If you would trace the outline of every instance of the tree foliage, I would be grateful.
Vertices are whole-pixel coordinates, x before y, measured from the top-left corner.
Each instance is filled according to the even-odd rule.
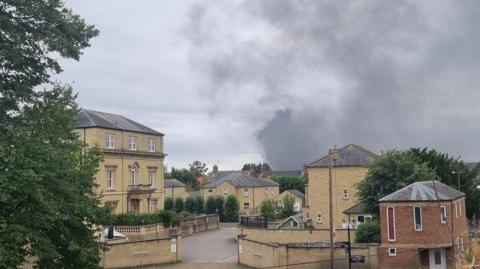
[[[380,243],[381,239],[381,235],[380,226],[379,222],[376,220],[372,220],[359,225],[358,226],[355,232],[355,242],[360,243]]]
[[[166,197],[164,201],[164,209],[167,210],[173,210],[174,208],[174,201],[173,197]]]
[[[195,213],[195,202],[194,198],[193,198],[189,196],[185,200],[184,206],[186,211],[189,213]]]
[[[220,221],[224,222],[225,221],[224,208],[224,198],[220,196],[216,196],[214,199],[214,203],[215,213],[219,215]]]
[[[270,175],[272,170],[268,163],[257,163],[259,164],[251,163],[247,163],[245,164],[244,164],[241,170],[244,171],[250,171],[254,173],[255,175],[259,176],[264,175],[262,176],[266,176]]]
[[[215,214],[216,212],[216,207],[215,198],[212,196],[208,196],[205,206],[205,212],[208,214]]]
[[[175,197],[174,202],[174,208],[175,212],[179,213],[185,210],[184,199],[181,197]]]
[[[285,192],[283,191],[288,190],[295,189],[300,191],[305,194],[305,187],[308,183],[306,178],[301,177],[289,176],[275,176],[271,179],[280,184],[279,189],[280,192]]]
[[[365,209],[373,213],[378,214],[378,200],[387,195],[414,182],[419,181],[431,180],[435,179],[435,172],[425,164],[418,162],[416,158],[407,151],[392,150],[383,154],[374,160],[369,166],[368,172],[364,180],[358,184],[358,194],[361,201],[365,203]]]
[[[63,1],[30,0],[26,1],[3,1],[0,6],[0,86],[0,268],[16,268],[29,256],[35,257],[36,266],[40,268],[98,268],[100,247],[95,240],[94,229],[106,215],[106,208],[100,208],[97,194],[93,192],[94,180],[101,157],[100,151],[96,149],[84,151],[78,137],[73,131],[78,110],[72,88],[49,82],[51,74],[60,72],[61,68],[57,60],[62,57],[78,60],[82,49],[89,46],[89,40],[99,32],[92,26],[87,24],[70,10],[63,7]],[[49,89],[34,89],[44,83]]]
[[[188,170],[186,169],[177,169],[173,167],[172,168],[170,174],[172,178],[178,179],[181,182],[185,184],[190,187],[190,188],[195,190],[199,188],[199,186],[195,175]]]
[[[206,164],[201,162],[197,160],[196,159],[193,163],[189,164],[189,171],[196,177],[205,176],[208,169],[206,166]]]
[[[261,215],[265,217],[268,221],[272,221],[276,219],[276,210],[277,206],[275,202],[271,200],[263,200],[260,206],[260,211]]]
[[[224,212],[224,221],[229,222],[238,222],[239,218],[239,202],[237,198],[233,195],[229,195],[225,201]]]
[[[295,199],[292,197],[288,195],[286,196],[285,196],[283,200],[278,206],[278,213],[280,218],[286,218],[296,214],[298,212],[296,212],[294,207]]]
[[[197,197],[194,199],[194,203],[195,213],[197,214],[201,214],[205,213],[204,206],[205,208],[205,202],[203,197]]]

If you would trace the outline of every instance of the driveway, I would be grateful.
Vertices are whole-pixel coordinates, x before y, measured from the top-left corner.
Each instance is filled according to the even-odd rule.
[[[237,243],[235,239],[235,226],[230,224],[222,224],[220,229],[196,234],[191,236],[182,238],[182,261],[181,263],[164,266],[161,268],[178,269],[184,269],[193,268],[197,269],[210,268],[214,269],[218,268],[227,269],[248,268],[237,264],[238,260],[238,252]]]

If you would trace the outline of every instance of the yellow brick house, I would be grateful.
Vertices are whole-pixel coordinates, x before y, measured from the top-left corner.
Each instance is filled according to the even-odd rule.
[[[232,172],[202,186],[202,196],[206,199],[210,196],[221,196],[225,198],[229,195],[233,195],[238,199],[240,206],[240,213],[243,215],[255,215],[261,213],[259,212],[260,204],[267,199],[272,199],[279,195],[279,184],[271,179],[265,178],[259,178],[248,175],[248,172]]]
[[[337,150],[339,155],[332,168],[332,185],[333,193],[332,197],[333,205],[333,219],[334,227],[341,228],[348,222],[348,216],[346,210],[353,208],[358,204],[357,190],[356,185],[365,178],[368,170],[367,165],[375,159],[377,155],[362,147],[354,144],[350,144]],[[311,163],[306,166],[308,177],[308,186],[306,189],[306,204],[304,209],[305,217],[310,224],[315,228],[329,228],[329,165],[330,159],[329,154]],[[355,217],[362,216],[361,212],[356,212]],[[368,217],[367,213],[363,218]]]
[[[104,153],[104,159],[96,176],[96,182],[98,186],[95,191],[101,194],[103,204],[112,207],[114,213],[125,213],[129,212],[140,213],[153,212],[163,208],[163,189],[164,183],[163,172],[165,155],[163,151],[163,134],[120,115],[90,110],[82,109],[77,116],[77,124],[76,131],[80,135],[80,139],[89,147],[97,145]]]

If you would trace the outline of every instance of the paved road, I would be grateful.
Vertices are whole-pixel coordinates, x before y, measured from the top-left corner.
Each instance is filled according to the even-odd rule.
[[[237,244],[235,240],[235,228],[228,224],[223,226],[218,230],[217,230],[195,234],[191,236],[182,238],[182,263],[174,264],[166,266],[162,266],[162,268],[175,269],[186,269],[190,268],[201,269],[205,268],[220,269],[235,269],[240,268],[245,269],[246,267],[237,264],[238,258],[238,253]]]

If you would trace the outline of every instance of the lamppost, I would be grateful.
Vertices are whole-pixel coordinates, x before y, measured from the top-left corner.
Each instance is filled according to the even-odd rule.
[[[455,171],[455,170],[451,172],[453,174],[457,174],[457,179],[458,189],[460,192],[460,171]]]
[[[329,209],[330,243],[330,269],[334,269],[334,253],[335,249],[334,240],[334,229],[333,224],[334,226],[333,215],[333,185],[332,172],[332,168],[335,164],[336,160],[340,159],[339,158],[339,152],[335,145],[334,148],[329,150]]]

